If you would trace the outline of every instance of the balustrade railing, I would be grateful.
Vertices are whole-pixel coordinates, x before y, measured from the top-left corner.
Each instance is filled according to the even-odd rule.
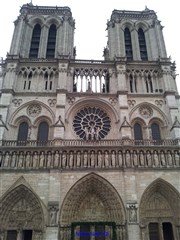
[[[148,140],[150,139],[145,140],[141,140],[121,139],[111,139],[95,141],[89,141],[81,140],[67,139],[61,140],[63,139],[56,139],[52,140],[44,141],[29,140],[25,141],[9,140],[1,140],[0,142],[0,146],[3,147],[26,147],[24,148],[31,147],[49,147],[64,146],[68,147],[79,146],[91,146],[95,147],[106,146],[110,147],[119,146],[145,146],[143,147],[150,146],[180,146],[180,139],[174,139],[154,140]]]

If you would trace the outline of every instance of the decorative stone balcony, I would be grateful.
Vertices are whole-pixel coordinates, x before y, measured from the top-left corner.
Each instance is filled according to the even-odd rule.
[[[45,142],[29,141],[25,142],[9,141],[1,141],[0,156],[0,168],[6,170],[14,169],[18,170],[23,169],[31,170],[36,169],[43,170],[52,169],[71,170],[80,169],[84,170],[93,169],[118,169],[130,168],[139,169],[152,169],[156,168],[161,169],[176,168],[180,168],[180,155],[179,140],[171,140],[151,141],[153,140],[136,141],[126,139],[128,140],[108,140],[94,141],[72,140],[54,140]]]

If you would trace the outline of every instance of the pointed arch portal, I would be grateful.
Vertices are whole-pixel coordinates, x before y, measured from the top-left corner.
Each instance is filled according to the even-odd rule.
[[[20,184],[6,194],[4,196],[0,202],[1,207],[0,210],[0,232],[3,232],[5,239],[10,240],[22,239],[23,240],[27,239],[30,240],[38,239],[42,240],[42,235],[44,224],[44,216],[42,207],[40,202],[36,195],[26,186],[22,184]]]
[[[158,179],[152,183],[145,191],[142,197],[140,204],[139,213],[140,217],[141,237],[142,240],[147,239],[151,240],[155,239],[168,240],[168,239],[172,240],[179,239],[179,233],[180,225],[179,227],[180,211],[179,213],[180,205],[180,195],[176,189],[167,182],[161,179]]]
[[[117,234],[123,240],[125,239],[125,210],[121,199],[119,195],[112,185],[108,181],[101,177],[93,173],[91,173],[79,180],[69,191],[66,196],[62,205],[60,216],[60,223],[61,239],[69,239],[71,234],[71,239],[76,239],[77,235],[83,232],[89,232],[89,240],[94,233],[95,239],[102,239],[104,233],[112,239],[117,239]]]

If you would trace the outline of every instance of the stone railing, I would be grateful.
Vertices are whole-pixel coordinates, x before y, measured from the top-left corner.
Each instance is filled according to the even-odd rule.
[[[143,147],[150,146],[160,147],[163,146],[180,146],[180,139],[176,139],[152,140],[146,139],[148,140],[140,140],[122,139],[112,140],[108,139],[108,140],[93,141],[75,140],[71,139],[65,140],[60,139],[56,139],[54,140],[50,140],[43,142],[38,141],[34,140],[23,141],[11,140],[1,140],[0,143],[0,147],[25,147],[23,148],[32,147],[54,147],[58,146],[75,147],[82,147],[80,146],[89,147],[91,146],[96,147],[107,147],[128,146],[137,146],[135,147],[142,146],[140,147],[145,146]]]
[[[83,147],[72,144],[72,146],[68,145],[59,146],[42,148],[42,146],[34,148],[25,146],[7,147],[1,147],[0,152],[0,168],[9,170],[12,169],[59,169],[63,170],[80,169],[117,169],[132,168],[137,169],[144,168],[142,169],[159,168],[163,169],[172,168],[180,168],[180,148],[176,146],[172,147],[153,147],[148,146],[144,148],[144,146],[140,146],[118,145],[112,147],[108,147],[104,145],[100,147],[99,146],[87,145]]]

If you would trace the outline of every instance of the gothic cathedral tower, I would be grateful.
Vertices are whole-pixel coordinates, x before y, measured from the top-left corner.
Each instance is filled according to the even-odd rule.
[[[175,77],[175,65],[167,56],[161,25],[155,12],[146,8],[144,11],[126,11],[114,10],[107,24],[108,38],[107,45],[104,49],[104,60],[77,60],[74,39],[75,22],[69,7],[51,7],[26,4],[21,7],[19,18],[15,22],[15,27],[10,50],[5,60],[1,62],[0,75],[0,233],[0,240],[155,240],[180,240],[180,186],[179,182],[180,166],[180,106]]]

